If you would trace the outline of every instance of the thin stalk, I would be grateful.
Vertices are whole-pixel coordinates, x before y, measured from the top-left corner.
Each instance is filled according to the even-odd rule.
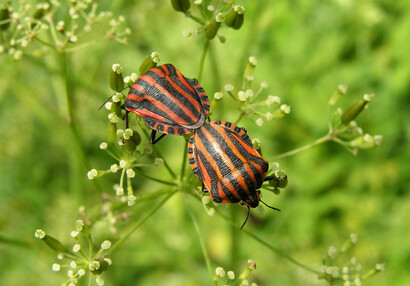
[[[287,157],[295,154],[301,151],[311,148],[322,143],[333,140],[330,134],[326,134],[326,135],[309,144],[299,148],[283,153],[272,158],[268,161],[278,160],[276,159]]]
[[[253,233],[245,229],[240,230],[245,233],[249,236],[257,241],[271,250],[276,254],[281,257],[284,258],[290,262],[308,271],[317,274],[321,273],[320,272],[309,267],[286,254],[282,251],[275,247],[269,244],[260,238],[258,237]],[[218,211],[216,211],[216,213],[236,227],[238,227],[233,220],[232,220],[223,214]]]
[[[187,150],[188,142],[189,141],[185,140],[185,144],[184,149],[183,157],[180,175],[180,182],[182,182],[184,178],[185,172],[185,168],[187,157]]]
[[[200,242],[201,248],[207,267],[210,277],[212,284],[212,285],[216,286],[217,284],[215,280],[213,278],[213,272],[210,260],[204,239],[203,238],[200,231],[199,225],[196,219],[190,206],[185,197],[185,200],[186,206],[191,218],[193,224]]]
[[[162,158],[164,162],[164,165],[167,170],[173,178],[176,178],[176,175],[165,159],[161,154],[159,150],[157,150],[156,145],[152,145],[152,147],[154,151],[157,156]],[[142,129],[143,132],[147,139],[149,140],[150,136],[149,135],[145,129]]]
[[[201,55],[199,69],[198,74],[198,78],[197,78],[199,82],[201,82],[202,74],[203,74],[204,64],[205,60],[209,45],[209,41],[210,40],[206,39],[205,40]]]
[[[242,112],[237,119],[237,120],[234,121],[234,125],[237,125],[243,117],[244,115],[244,113]]]
[[[111,253],[116,249],[129,237],[142,225],[153,215],[173,196],[176,192],[177,191],[172,191],[174,192],[169,193],[158,205],[151,209],[149,213],[142,219],[130,230],[122,237],[108,250],[107,249],[107,254]]]
[[[140,169],[135,168],[136,173],[137,173],[141,176],[146,178],[157,182],[163,184],[171,186],[175,186],[177,185],[176,183],[167,181],[152,177],[148,175],[147,175],[139,170]]]
[[[282,251],[275,247],[274,247],[255,235],[251,232],[244,229],[241,230],[246,233],[246,234],[254,239],[274,252],[279,256],[300,267],[310,272],[317,274],[317,275],[321,273],[320,272],[311,268],[308,266],[298,261],[286,254]]]

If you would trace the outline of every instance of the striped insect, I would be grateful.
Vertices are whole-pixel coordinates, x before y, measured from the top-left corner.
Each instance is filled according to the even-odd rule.
[[[167,134],[174,135],[185,135],[197,129],[203,125],[209,114],[209,100],[204,90],[196,79],[185,78],[172,64],[165,64],[154,68],[145,73],[132,85],[125,101],[122,107],[128,112],[132,112],[142,117],[145,122],[153,129],[150,139],[151,145],[157,142]],[[155,138],[157,131],[163,133],[159,138]]]
[[[244,128],[241,128],[229,122],[221,121],[214,121],[205,124],[198,129],[189,140],[188,147],[188,157],[190,166],[197,177],[202,181],[204,186],[209,193],[212,200],[219,203],[236,203],[240,202],[248,207],[248,213],[246,219],[241,228],[244,226],[248,219],[250,208],[254,208],[258,206],[260,201],[265,204],[259,197],[260,193],[259,189],[262,185],[264,181],[273,179],[274,178],[266,175],[269,167],[268,163],[258,152],[254,147]],[[280,210],[279,209],[266,205],[269,207],[276,210]]]

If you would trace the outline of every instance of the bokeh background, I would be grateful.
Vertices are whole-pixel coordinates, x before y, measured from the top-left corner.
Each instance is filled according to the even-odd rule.
[[[278,196],[265,192],[264,201],[281,209],[281,213],[255,211],[245,228],[317,271],[330,245],[338,247],[354,232],[359,236],[358,244],[350,255],[356,257],[365,272],[377,263],[386,263],[386,271],[367,281],[367,285],[410,285],[410,201],[409,197],[410,79],[410,5],[406,0],[389,1],[385,0],[280,1],[238,1],[246,8],[245,23],[239,31],[224,28],[219,32],[226,37],[226,43],[212,42],[201,83],[210,97],[227,83],[238,84],[249,56],[255,56],[259,61],[254,73],[256,84],[266,80],[270,85],[265,95],[277,95],[292,108],[291,114],[281,120],[266,122],[261,128],[245,117],[240,123],[251,137],[261,139],[265,158],[269,158],[312,142],[327,133],[327,101],[339,84],[346,84],[350,89],[340,103],[344,109],[360,99],[365,92],[377,95],[357,121],[366,133],[384,135],[383,144],[354,156],[335,143],[327,143],[278,161],[289,176],[289,186]],[[55,254],[33,235],[38,227],[69,245],[74,244],[69,234],[73,230],[78,208],[83,205],[91,212],[98,212],[101,205],[101,191],[114,196],[112,185],[119,181],[119,173],[97,179],[98,187],[86,177],[87,172],[65,120],[66,107],[56,55],[50,51],[40,58],[26,56],[16,63],[5,53],[0,56],[0,285],[58,285],[65,281],[65,273],[51,272],[51,264],[57,261]],[[258,266],[249,279],[261,285],[327,285],[313,274],[288,262],[238,230],[247,210],[239,205],[229,206],[236,209],[238,226],[235,230],[223,218],[207,216],[200,201],[177,194],[137,231],[112,255],[113,265],[104,276],[107,285],[211,285],[199,242],[185,203],[190,205],[199,223],[201,235],[208,247],[213,269],[220,265],[239,274],[251,257]],[[195,38],[182,37],[183,30],[198,28],[197,24],[172,9],[170,1],[99,1],[100,9],[123,15],[126,25],[134,31],[128,38],[128,46],[111,41],[103,41],[68,55],[70,87],[75,97],[74,109],[84,151],[93,168],[104,169],[116,162],[97,147],[106,139],[107,112],[97,108],[111,93],[108,76],[113,63],[121,63],[126,74],[137,71],[141,62],[153,51],[159,52],[162,63],[172,63],[188,77],[197,77],[203,34]],[[184,138],[167,136],[161,143],[165,159],[178,171],[180,167],[184,148]],[[212,119],[235,120],[239,114],[228,97],[224,99]],[[136,221],[156,203],[151,201],[133,206],[129,220],[119,223],[119,231]],[[148,193],[161,187],[137,176],[133,181],[136,192]],[[103,220],[94,227],[95,238],[115,240],[119,235],[110,233]],[[158,178],[167,173],[161,168],[153,169]],[[221,212],[230,212],[225,206],[219,206]]]

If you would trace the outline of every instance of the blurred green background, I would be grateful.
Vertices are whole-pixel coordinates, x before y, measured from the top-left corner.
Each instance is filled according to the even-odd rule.
[[[327,133],[327,100],[339,84],[349,85],[348,94],[340,102],[344,109],[361,98],[364,93],[375,93],[375,98],[357,120],[366,133],[383,135],[384,139],[381,146],[352,155],[336,143],[327,143],[278,161],[289,176],[289,186],[278,196],[265,192],[264,201],[283,210],[280,214],[266,209],[264,213],[255,211],[245,228],[317,271],[330,245],[338,247],[353,233],[358,233],[359,241],[352,254],[362,264],[364,273],[378,263],[386,262],[386,271],[367,281],[367,285],[410,285],[410,206],[409,193],[410,161],[409,150],[410,128],[409,106],[410,82],[410,6],[408,1],[335,0],[331,1],[239,1],[246,8],[245,23],[239,31],[224,28],[219,32],[228,39],[223,45],[217,40],[212,42],[201,83],[210,97],[227,83],[238,84],[249,56],[255,56],[259,62],[254,74],[257,83],[267,80],[270,85],[265,95],[277,95],[292,108],[291,114],[280,120],[267,122],[259,128],[246,118],[239,125],[246,127],[251,138],[261,138],[264,157],[269,158],[311,142]],[[56,54],[49,52],[40,58],[28,56],[14,63],[8,55],[0,55],[0,250],[0,285],[57,285],[65,281],[65,273],[51,272],[51,265],[57,261],[55,254],[33,236],[38,227],[69,245],[74,244],[69,234],[74,228],[78,207],[83,205],[91,212],[101,206],[101,196],[96,185],[87,179],[87,172],[65,119],[65,99]],[[249,279],[261,285],[327,285],[313,274],[288,262],[230,225],[218,216],[209,217],[199,201],[177,194],[126,241],[112,256],[113,266],[103,275],[107,285],[211,285],[197,235],[186,207],[188,203],[199,223],[202,238],[206,241],[213,268],[220,266],[240,273],[249,258],[254,259],[258,267]],[[172,63],[189,78],[197,76],[203,36],[184,38],[181,31],[198,28],[194,22],[173,10],[169,1],[99,1],[100,8],[125,17],[125,24],[133,30],[126,46],[110,41],[101,41],[68,56],[70,88],[75,97],[74,108],[84,150],[92,168],[106,169],[115,162],[97,147],[106,139],[107,112],[97,108],[111,93],[108,77],[112,64],[120,62],[126,75],[138,71],[139,64],[153,51],[159,52],[162,63]],[[168,136],[160,142],[165,158],[178,173],[184,150],[184,138]],[[131,219],[117,224],[120,232],[153,207],[156,202],[151,201],[133,206]],[[211,119],[235,120],[239,115],[227,97]],[[137,176],[133,181],[136,194],[151,192],[163,187]],[[119,181],[119,173],[96,180],[105,194],[114,195],[112,185]],[[107,222],[103,221],[93,228],[96,241],[119,238],[107,230]],[[237,212],[237,229],[247,214],[244,207],[233,205]],[[166,174],[162,167],[152,170],[158,178]],[[230,212],[223,206],[219,206],[222,212]],[[232,247],[232,233],[237,244]]]

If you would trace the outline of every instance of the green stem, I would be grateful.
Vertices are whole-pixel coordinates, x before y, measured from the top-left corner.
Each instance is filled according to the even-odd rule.
[[[212,285],[216,286],[217,284],[215,280],[213,278],[213,272],[210,260],[204,239],[203,238],[200,231],[199,225],[196,219],[190,206],[185,197],[185,200],[186,206],[191,218],[193,224],[200,242],[201,248],[207,267],[210,277],[212,284]]]
[[[201,55],[199,69],[198,74],[198,78],[197,78],[199,82],[201,82],[202,74],[203,74],[204,64],[205,60],[209,45],[209,41],[210,40],[206,39],[205,40]]]
[[[176,175],[165,159],[161,154],[159,150],[157,149],[156,145],[151,145],[152,149],[153,147],[154,152],[157,156],[162,158],[164,162],[164,165],[167,170],[173,178],[176,178]],[[150,137],[146,129],[142,129],[143,132],[146,138],[149,140]]]
[[[330,134],[326,134],[326,135],[309,144],[299,148],[283,153],[272,158],[268,161],[278,160],[276,159],[287,157],[295,154],[301,151],[311,148],[322,143],[333,140]]]
[[[116,249],[129,237],[143,224],[153,215],[173,196],[176,192],[177,191],[172,191],[174,192],[169,193],[158,205],[151,209],[151,211],[141,220],[127,233],[122,237],[108,250],[107,249],[107,254],[111,253]]]
[[[237,125],[243,117],[244,115],[244,113],[242,112],[237,119],[237,120],[234,121],[234,125]]]
[[[176,183],[167,181],[152,177],[148,175],[147,175],[141,171],[139,169],[135,168],[135,172],[139,174],[141,176],[146,178],[157,182],[163,184],[171,186],[175,186],[177,185]]]
[[[185,168],[187,157],[187,150],[188,142],[189,141],[185,140],[185,145],[184,150],[182,163],[180,175],[180,182],[182,182],[184,178],[185,172]]]
[[[242,232],[245,232],[246,234],[254,239],[274,252],[279,256],[300,267],[310,272],[317,274],[317,275],[321,273],[320,272],[309,267],[302,263],[298,261],[286,254],[282,251],[275,247],[274,247],[255,235],[251,232],[244,229],[242,229]]]
[[[246,230],[247,229],[243,229],[240,231],[245,233],[249,236],[257,241],[271,250],[276,254],[281,257],[284,258],[290,262],[308,271],[317,274],[321,273],[320,272],[309,267],[286,254],[282,251],[275,247],[269,244],[251,232]],[[218,211],[216,211],[217,214],[235,226],[238,227],[233,220],[232,220]]]

